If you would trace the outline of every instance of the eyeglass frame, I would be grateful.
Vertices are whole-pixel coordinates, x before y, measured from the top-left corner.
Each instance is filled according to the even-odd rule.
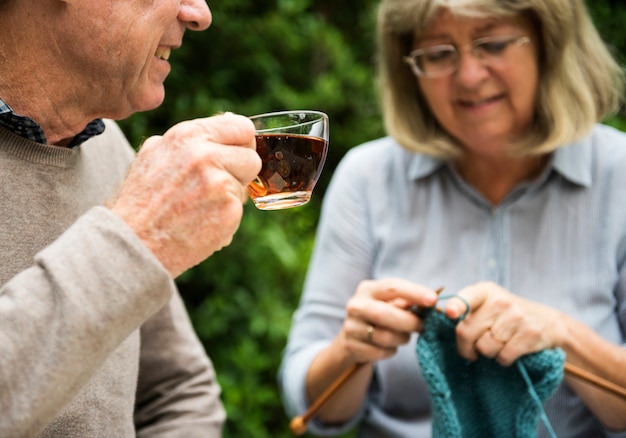
[[[466,45],[459,48],[451,44],[444,44],[427,47],[414,50],[401,59],[409,65],[415,76],[428,78],[441,77],[452,73],[458,70],[459,64],[459,53],[469,50],[479,60],[484,62],[484,52],[481,52],[481,45],[485,43],[494,42],[501,42],[505,44],[503,51],[511,45],[519,47],[531,42],[531,38],[526,35],[521,36],[505,35],[496,35],[487,37],[479,38]],[[418,65],[416,58],[421,55],[443,51],[443,49],[450,50],[454,56],[453,63],[449,68],[433,73],[428,73],[422,70]]]

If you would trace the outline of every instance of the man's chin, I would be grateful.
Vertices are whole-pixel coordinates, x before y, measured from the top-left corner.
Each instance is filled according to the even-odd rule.
[[[165,95],[165,91],[163,86],[161,86],[160,89],[154,92],[150,96],[145,96],[144,105],[139,107],[139,108],[136,112],[140,112],[152,110],[160,106],[164,101]]]
[[[165,96],[165,91],[163,85],[159,87],[154,87],[150,90],[144,93],[127,96],[125,105],[117,105],[109,111],[102,117],[118,120],[126,119],[136,113],[145,112],[158,108],[163,103]]]
[[[128,117],[135,113],[144,112],[152,110],[158,108],[164,101],[165,95],[164,90],[162,87],[160,90],[156,91],[149,95],[145,95],[132,104],[130,106],[129,112],[123,118]]]

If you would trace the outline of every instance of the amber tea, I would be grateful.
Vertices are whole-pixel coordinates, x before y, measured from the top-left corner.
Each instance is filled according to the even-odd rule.
[[[305,204],[309,201],[314,187],[321,173],[326,156],[328,145],[328,120],[325,114],[313,111],[291,111],[251,117],[257,129],[256,140],[257,151],[262,160],[262,168],[258,176],[248,187],[248,192],[256,207],[263,210],[272,210],[290,208]]]
[[[248,188],[250,196],[260,208],[269,209],[284,208],[288,206],[302,205],[310,199],[311,193],[321,173],[322,167],[326,154],[328,142],[319,138],[301,135],[283,134],[265,134],[256,136],[257,150],[262,159],[262,169],[256,180],[251,183]]]

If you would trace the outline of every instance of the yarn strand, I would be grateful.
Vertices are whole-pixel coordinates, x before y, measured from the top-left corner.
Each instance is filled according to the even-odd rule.
[[[535,403],[538,409],[541,419],[549,433],[551,438],[557,438],[557,436],[553,429],[551,424],[546,414],[541,401],[534,388],[534,386],[523,363],[519,359],[516,363],[517,367],[525,382],[527,386],[528,391],[531,397]]]

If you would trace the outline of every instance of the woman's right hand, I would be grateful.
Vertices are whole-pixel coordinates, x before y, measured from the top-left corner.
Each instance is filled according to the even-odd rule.
[[[347,316],[343,324],[342,329],[336,341],[347,357],[348,361],[356,363],[373,362],[388,358],[394,355],[398,347],[408,342],[412,332],[423,330],[423,320],[413,312],[408,311],[412,306],[425,307],[431,307],[435,305],[438,299],[436,291],[400,278],[388,278],[377,280],[365,280],[359,284],[353,296],[346,305]]]
[[[373,374],[372,363],[393,356],[398,347],[408,342],[412,332],[423,330],[423,320],[417,315],[409,310],[412,306],[431,307],[437,303],[438,297],[436,292],[428,288],[402,279],[389,278],[387,279],[361,281],[346,307],[347,314],[341,330],[329,347],[321,351],[312,362],[307,374],[306,384],[308,400],[312,403],[343,373],[350,368],[362,364],[351,378],[342,385],[324,407],[318,412],[318,417],[325,422],[342,424],[357,414],[362,405]]]

